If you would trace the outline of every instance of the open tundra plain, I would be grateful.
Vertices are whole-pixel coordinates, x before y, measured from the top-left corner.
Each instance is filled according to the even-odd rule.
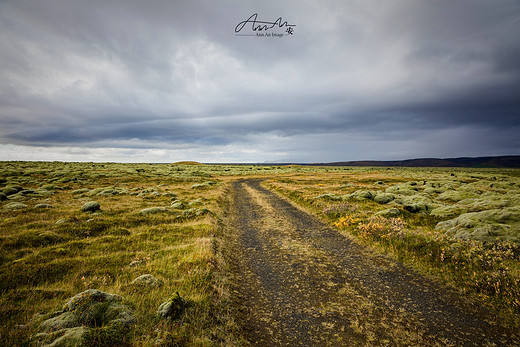
[[[107,346],[188,345],[192,346],[233,345],[519,345],[520,307],[520,169],[382,168],[229,165],[77,163],[45,162],[0,162],[0,345],[60,345]]]

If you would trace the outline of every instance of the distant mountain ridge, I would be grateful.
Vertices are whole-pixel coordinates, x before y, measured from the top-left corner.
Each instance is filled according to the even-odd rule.
[[[360,166],[383,167],[457,167],[480,168],[520,168],[520,155],[512,155],[510,156],[469,157],[451,158],[423,158],[394,161],[353,161],[311,164],[312,165],[335,166]]]

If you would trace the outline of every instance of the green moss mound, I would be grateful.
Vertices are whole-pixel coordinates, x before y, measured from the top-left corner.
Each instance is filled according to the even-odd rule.
[[[50,314],[39,326],[40,333],[35,336],[35,340],[39,341],[39,345],[48,346],[66,346],[89,345],[99,340],[103,335],[105,339],[112,339],[115,345],[125,345],[128,340],[127,336],[128,328],[136,322],[131,310],[122,303],[122,298],[118,295],[107,293],[94,289],[90,289],[76,295],[68,300],[61,311]]]
[[[456,239],[464,239],[475,240],[485,242],[494,242],[499,241],[520,243],[520,206],[500,209],[494,209],[477,212],[464,213],[456,218],[446,221],[438,223],[436,229],[444,232],[448,235]]]

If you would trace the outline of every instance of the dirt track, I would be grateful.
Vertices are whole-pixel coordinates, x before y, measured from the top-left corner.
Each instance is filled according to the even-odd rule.
[[[260,180],[243,180],[231,184],[228,209],[225,253],[233,271],[232,299],[244,337],[253,345],[271,346],[288,345],[292,346],[411,345],[517,345],[518,341],[505,331],[489,322],[494,319],[483,309],[444,287],[430,281],[396,263],[376,254],[357,244],[262,186]]]

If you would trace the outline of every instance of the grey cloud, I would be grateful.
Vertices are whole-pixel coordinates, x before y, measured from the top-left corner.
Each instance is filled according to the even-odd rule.
[[[349,160],[353,154],[375,158],[379,145],[389,158],[445,155],[450,147],[454,156],[472,153],[501,154],[517,153],[520,149],[515,133],[520,115],[520,26],[520,3],[510,0],[441,2],[397,0],[387,4],[376,1],[331,1],[323,4],[310,1],[265,2],[249,1],[111,1],[70,2],[51,0],[45,2],[7,1],[0,3],[0,143],[42,147],[63,146],[142,148],[172,147],[186,149],[219,147],[263,150],[259,157],[285,156],[311,162],[326,153],[333,160]],[[256,11],[262,19],[275,19],[280,16],[296,25],[293,37],[266,39],[234,36],[234,26]],[[472,135],[487,132],[485,146],[470,145]],[[327,146],[327,138],[336,138],[344,146]],[[262,146],[262,136],[273,142],[272,146]],[[452,129],[457,129],[458,141],[451,139]],[[437,142],[452,143],[443,149]],[[288,148],[282,155],[278,147]]]

